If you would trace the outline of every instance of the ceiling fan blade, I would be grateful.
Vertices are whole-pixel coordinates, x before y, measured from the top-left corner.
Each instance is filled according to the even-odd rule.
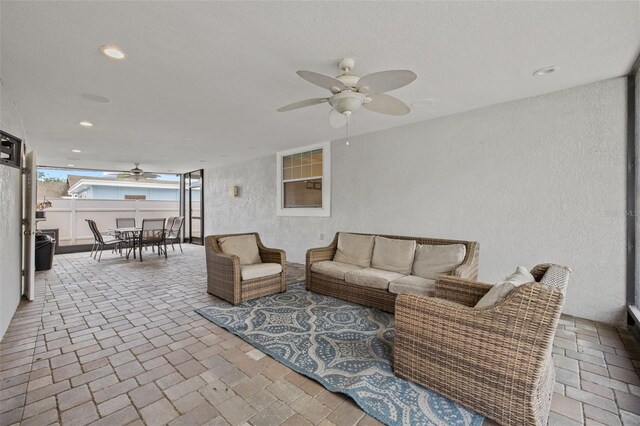
[[[283,112],[290,111],[296,109],[314,105],[326,102],[329,98],[313,98],[297,102],[281,107],[276,111]]]
[[[389,71],[385,71],[373,73],[364,76],[359,79],[356,87],[359,92],[367,94],[375,94],[394,90],[406,86],[415,80],[417,76],[414,72],[407,70],[391,70]]]
[[[336,93],[346,89],[346,85],[336,78],[310,71],[301,70],[296,72],[300,77],[318,86],[329,90],[333,93]]]
[[[155,179],[161,176],[159,175],[154,173],[148,172],[144,172],[142,175],[143,177],[151,179]]]
[[[405,103],[390,95],[386,94],[379,94],[368,96],[372,101],[363,104],[363,107],[371,111],[391,115],[395,115],[399,116],[408,114],[410,112],[410,108]]]
[[[332,109],[329,114],[329,119],[330,125],[334,128],[340,128],[346,126],[347,122],[347,117],[334,109]]]

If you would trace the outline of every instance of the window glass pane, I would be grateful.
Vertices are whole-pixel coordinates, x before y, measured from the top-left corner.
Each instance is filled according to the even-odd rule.
[[[287,157],[283,157],[283,168],[287,168],[292,166],[292,156],[285,156]]]
[[[322,208],[322,179],[314,179],[310,180],[284,183],[284,208]]]
[[[305,178],[312,177],[312,166],[310,165],[303,165],[302,168],[302,176],[300,177]]]
[[[313,163],[322,163],[322,150],[316,150],[312,152],[312,155]]]
[[[301,154],[302,166],[311,164],[312,160],[311,151],[309,151]]]
[[[293,166],[300,166],[301,164],[301,154],[296,154],[292,156],[293,162]]]
[[[291,168],[285,168],[284,171],[283,175],[283,179],[287,180],[292,178],[293,173]]]
[[[313,164],[312,168],[312,172],[311,176],[323,176],[322,164]]]
[[[302,177],[301,174],[301,167],[294,167],[292,170],[292,179],[298,179]]]

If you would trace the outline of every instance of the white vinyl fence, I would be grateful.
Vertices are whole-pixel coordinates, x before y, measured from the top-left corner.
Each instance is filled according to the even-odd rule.
[[[137,226],[141,226],[143,218],[165,218],[179,215],[179,201],[151,200],[107,200],[85,199],[49,199],[53,206],[46,210],[46,220],[38,222],[38,229],[59,229],[59,245],[63,246],[89,244],[93,243],[93,237],[85,219],[90,219],[95,221],[99,230],[103,233],[116,227],[116,218],[135,218]]]

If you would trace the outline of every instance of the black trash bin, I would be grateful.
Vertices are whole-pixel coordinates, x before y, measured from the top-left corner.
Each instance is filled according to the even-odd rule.
[[[35,270],[38,271],[50,270],[52,267],[55,248],[55,241],[48,235],[40,234],[35,236]]]

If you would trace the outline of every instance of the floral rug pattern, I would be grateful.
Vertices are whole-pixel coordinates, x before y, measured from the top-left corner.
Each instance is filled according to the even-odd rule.
[[[287,292],[268,296],[234,306],[224,301],[195,311],[212,322],[228,330],[290,368],[317,381],[330,391],[347,394],[369,415],[389,425],[437,425],[480,426],[483,422],[483,417],[423,387],[395,376],[392,367],[392,349],[394,333],[394,315],[326,296],[306,291],[303,282],[289,285]]]

